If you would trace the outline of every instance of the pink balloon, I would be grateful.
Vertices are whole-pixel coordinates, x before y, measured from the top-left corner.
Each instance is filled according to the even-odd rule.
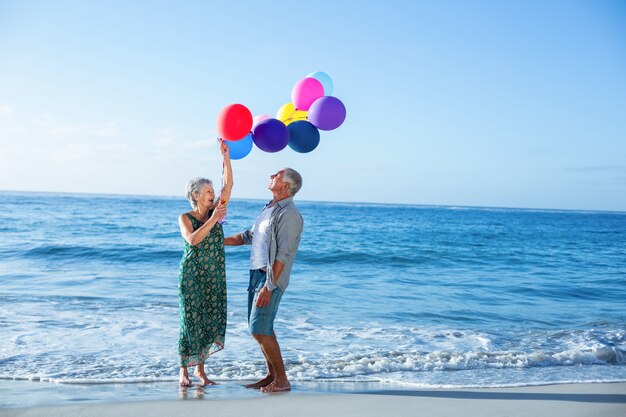
[[[324,87],[316,78],[306,77],[297,82],[292,89],[292,102],[297,110],[307,111],[314,101],[323,96],[324,96]]]
[[[266,120],[272,118],[271,116],[263,114],[264,115],[258,115],[253,118],[253,122],[252,129],[258,125],[261,121]]]

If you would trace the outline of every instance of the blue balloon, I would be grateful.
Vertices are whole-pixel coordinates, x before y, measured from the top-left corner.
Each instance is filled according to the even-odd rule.
[[[334,85],[332,80],[329,75],[324,72],[320,71],[316,71],[306,76],[309,77],[314,78],[319,81],[322,85],[324,89],[324,96],[328,96],[332,95]]]
[[[307,153],[313,151],[318,145],[320,141],[320,134],[317,128],[307,121],[298,121],[291,123],[287,126],[290,135],[290,139],[288,144],[290,148],[299,153]]]
[[[252,132],[250,133],[242,139],[237,141],[225,141],[229,148],[230,152],[230,159],[235,160],[241,159],[249,154],[253,146]]]

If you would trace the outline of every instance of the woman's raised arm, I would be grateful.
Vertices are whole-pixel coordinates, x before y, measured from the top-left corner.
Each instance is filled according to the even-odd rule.
[[[224,205],[229,201],[231,195],[233,184],[233,176],[229,150],[228,146],[223,139],[219,139],[219,143],[220,151],[223,157],[224,164],[223,169],[223,187],[220,194],[220,199]]]

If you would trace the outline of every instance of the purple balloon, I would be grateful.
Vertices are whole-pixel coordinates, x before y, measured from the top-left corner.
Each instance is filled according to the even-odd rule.
[[[340,100],[332,96],[325,96],[316,100],[309,109],[307,116],[309,122],[319,129],[324,130],[332,130],[337,128],[344,122],[346,115],[346,108]]]
[[[274,153],[283,149],[288,145],[290,136],[286,125],[282,122],[274,118],[270,118],[262,121],[253,128],[253,141],[257,147],[266,152]]]

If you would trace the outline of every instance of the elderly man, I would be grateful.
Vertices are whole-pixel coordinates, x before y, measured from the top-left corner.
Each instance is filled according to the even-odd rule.
[[[268,372],[267,377],[245,387],[259,389],[263,392],[289,391],[291,387],[285,372],[281,351],[273,329],[273,325],[281,298],[289,283],[290,273],[299,244],[303,227],[303,220],[292,199],[302,186],[302,179],[299,173],[290,168],[285,168],[270,176],[269,188],[273,195],[272,201],[264,207],[252,229],[224,239],[224,244],[232,246],[236,245],[251,244],[251,252],[250,281],[248,289],[248,323],[251,334],[260,345],[267,364]]]

